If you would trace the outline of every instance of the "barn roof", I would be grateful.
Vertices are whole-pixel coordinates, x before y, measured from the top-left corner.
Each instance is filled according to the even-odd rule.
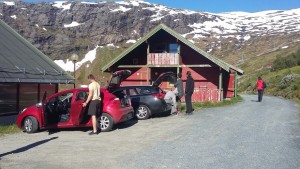
[[[243,70],[240,69],[221,60],[217,58],[210,55],[199,48],[194,44],[176,32],[165,25],[164,24],[160,24],[147,34],[141,39],[134,44],[115,58],[109,63],[106,65],[102,67],[102,71],[104,71],[106,70],[122,58],[128,54],[137,47],[143,43],[159,31],[162,30],[166,31],[168,33],[176,38],[180,41],[188,46],[211,61],[219,66],[228,72],[232,69],[236,70],[238,73],[243,74]]]
[[[0,82],[8,82],[39,83],[74,83],[74,78],[66,72],[49,58],[49,57],[45,55],[26,40],[14,30],[0,19]]]

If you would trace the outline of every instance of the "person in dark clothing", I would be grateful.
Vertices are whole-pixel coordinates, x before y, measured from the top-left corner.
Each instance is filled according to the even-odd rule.
[[[262,101],[265,85],[265,83],[259,75],[256,86],[258,93],[258,102],[261,102]]]
[[[178,77],[177,81],[174,86],[177,88],[178,93],[176,97],[177,107],[177,114],[181,113],[181,99],[184,94],[183,86],[182,75],[181,73],[178,73],[177,77],[178,75]]]
[[[194,91],[194,80],[191,75],[191,72],[189,71],[188,70],[186,74],[187,78],[186,83],[185,94],[186,108],[186,112],[187,114],[191,114],[194,109],[193,110],[191,99],[192,95]]]

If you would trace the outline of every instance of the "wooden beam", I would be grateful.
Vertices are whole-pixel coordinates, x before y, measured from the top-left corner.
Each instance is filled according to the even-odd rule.
[[[145,67],[148,65],[119,65],[118,68],[138,68]]]
[[[180,67],[212,67],[212,65],[206,64],[200,64],[196,65],[180,65]]]
[[[207,64],[191,65],[177,65],[173,64],[175,65],[119,65],[118,68],[136,68],[147,67],[145,66],[150,67],[212,67],[211,65]]]
[[[237,97],[237,72],[234,72],[234,97]]]
[[[223,76],[222,75],[222,68],[220,67],[219,82],[219,96],[218,100],[221,101],[223,100],[223,94],[222,85],[223,87],[222,80]]]

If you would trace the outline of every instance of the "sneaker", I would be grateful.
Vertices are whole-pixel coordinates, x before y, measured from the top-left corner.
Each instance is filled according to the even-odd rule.
[[[98,132],[95,132],[93,131],[88,134],[90,135],[98,135]]]

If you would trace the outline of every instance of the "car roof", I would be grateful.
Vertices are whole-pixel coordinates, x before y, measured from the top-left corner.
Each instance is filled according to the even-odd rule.
[[[153,87],[155,86],[147,85],[132,85],[128,86],[120,86],[120,88],[126,88],[139,87]]]

